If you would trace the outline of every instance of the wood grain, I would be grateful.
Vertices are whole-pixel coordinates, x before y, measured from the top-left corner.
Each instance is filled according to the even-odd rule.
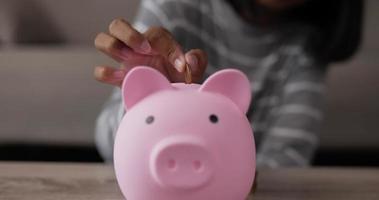
[[[0,199],[12,200],[21,199],[56,200],[63,199],[82,200],[86,199],[97,200],[119,200],[123,199],[115,180],[112,166],[108,166],[100,164],[38,163],[0,163]],[[311,169],[299,169],[265,170],[259,172],[258,189],[254,198],[249,198],[256,200],[341,200],[375,200],[379,199],[379,169],[353,169],[331,168],[315,168]]]
[[[0,166],[0,199],[13,200],[19,199],[42,200],[58,200],[62,199],[73,200],[116,200],[123,199],[115,180],[112,167],[98,164],[75,164],[41,163],[2,163]]]

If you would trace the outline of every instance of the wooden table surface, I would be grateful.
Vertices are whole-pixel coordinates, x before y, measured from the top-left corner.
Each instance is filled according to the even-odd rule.
[[[0,165],[0,199],[9,200],[21,199],[56,200],[64,199],[77,200],[119,200],[123,199],[116,183],[112,167],[100,164],[36,163],[28,163],[2,162]],[[260,171],[258,182],[259,184],[258,190],[253,200],[306,200],[379,200],[379,169],[353,169],[331,168],[313,168],[311,169],[299,169],[273,170]]]

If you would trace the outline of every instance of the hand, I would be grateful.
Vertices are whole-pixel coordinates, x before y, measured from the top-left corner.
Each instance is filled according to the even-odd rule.
[[[109,33],[100,33],[96,36],[95,43],[96,48],[121,63],[121,68],[117,69],[107,66],[99,66],[95,67],[94,74],[95,78],[100,81],[109,84],[117,86],[121,86],[124,77],[133,67],[141,65],[151,66],[159,71],[164,75],[172,82],[184,82],[184,70],[186,63],[192,68],[192,78],[195,82],[199,82],[204,74],[207,63],[207,57],[205,52],[199,49],[194,49],[189,51],[184,54],[179,44],[174,39],[172,35],[165,29],[161,27],[151,27],[143,34],[134,29],[128,22],[122,19],[116,19],[109,25]]]

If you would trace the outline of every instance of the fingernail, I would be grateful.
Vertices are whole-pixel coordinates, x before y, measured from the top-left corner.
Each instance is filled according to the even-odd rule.
[[[113,75],[113,78],[119,79],[123,79],[125,76],[125,72],[123,70],[120,70],[113,72],[112,77]]]
[[[198,66],[198,60],[196,56],[192,55],[188,55],[187,57],[187,61],[190,66],[191,66],[192,70],[196,71]]]
[[[142,53],[147,54],[151,52],[151,46],[147,40],[143,40],[145,41],[141,44],[140,49],[140,53]]]
[[[183,72],[184,70],[184,65],[182,64],[184,64],[182,60],[179,58],[177,58],[174,62],[174,66],[178,72]]]

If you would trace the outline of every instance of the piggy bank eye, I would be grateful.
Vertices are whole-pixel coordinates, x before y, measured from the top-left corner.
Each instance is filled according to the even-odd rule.
[[[151,115],[147,117],[145,121],[147,124],[152,124],[154,121],[154,116],[151,116]]]
[[[209,117],[210,122],[215,124],[216,123],[218,122],[218,118],[217,115],[213,114],[212,113]]]

